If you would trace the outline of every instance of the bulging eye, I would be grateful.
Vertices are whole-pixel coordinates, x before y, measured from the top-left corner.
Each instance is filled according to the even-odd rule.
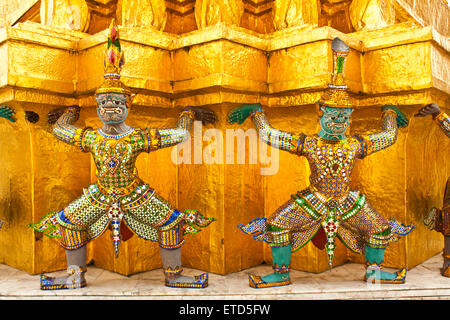
[[[106,103],[106,101],[104,100],[100,102],[102,103],[100,104],[105,105]]]

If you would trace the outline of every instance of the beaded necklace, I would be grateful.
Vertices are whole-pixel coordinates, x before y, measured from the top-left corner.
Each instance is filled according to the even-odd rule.
[[[135,130],[134,128],[130,128],[127,132],[117,135],[110,135],[105,133],[100,129],[102,128],[98,128],[98,133],[102,136],[109,139],[120,139],[130,134]]]

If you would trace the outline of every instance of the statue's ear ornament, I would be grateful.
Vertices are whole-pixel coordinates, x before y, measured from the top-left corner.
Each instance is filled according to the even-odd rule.
[[[128,96],[127,99],[127,107],[130,108],[132,104],[132,102],[134,98],[136,95],[137,94],[132,94]]]

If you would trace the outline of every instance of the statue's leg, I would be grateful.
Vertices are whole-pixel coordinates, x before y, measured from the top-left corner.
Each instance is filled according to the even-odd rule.
[[[249,283],[251,287],[257,288],[272,287],[288,285],[291,283],[290,278],[291,249],[292,248],[290,244],[280,246],[271,246],[272,258],[273,263],[272,267],[274,272],[268,275],[260,277],[253,274],[249,275]]]
[[[384,258],[385,248],[374,248],[366,244],[365,251],[365,256],[366,268],[365,279],[367,282],[378,283],[404,283],[406,276],[406,268],[401,269],[400,271],[394,272],[388,272],[383,270],[383,264]]]
[[[161,257],[165,276],[165,285],[169,287],[184,288],[204,288],[208,286],[208,274],[206,273],[196,276],[185,276],[181,274],[183,270],[181,260],[181,247],[184,242],[183,229],[182,223],[180,223],[168,230],[159,231],[159,241]]]
[[[428,214],[423,220],[424,223],[429,229],[444,234],[443,266],[440,271],[442,275],[446,277],[450,277],[450,215],[449,211],[450,207],[450,177],[447,182],[446,188],[444,194],[444,199],[443,208],[439,209],[433,206],[428,213]]]
[[[450,277],[450,235],[444,235],[444,245],[443,256],[444,260],[442,269],[441,270],[441,274],[446,277]]]
[[[407,269],[405,268],[395,272],[388,272],[383,270],[383,263],[385,250],[390,242],[408,234],[416,227],[413,225],[406,226],[394,219],[389,219],[385,224],[387,225],[386,229],[375,234],[370,234],[364,248],[366,268],[365,278],[367,282],[378,283],[398,283],[400,284],[405,283]]]
[[[450,176],[447,181],[446,188],[445,187],[443,206],[441,211],[442,225],[442,232],[444,236],[444,247],[443,256],[444,260],[443,263],[443,267],[441,270],[441,274],[446,277],[450,277],[450,211],[449,213],[450,207]]]
[[[266,287],[271,287],[287,285],[291,283],[290,278],[291,251],[292,247],[290,243],[289,235],[289,231],[269,224],[267,227],[267,231],[271,240],[269,244],[271,248],[272,258],[272,267],[274,272],[268,275],[261,277],[253,275],[249,275],[249,283],[251,287],[259,288]]]
[[[87,284],[85,279],[86,265],[86,246],[81,246],[83,247],[77,249],[71,250],[66,249],[67,271],[68,276],[56,277],[49,277],[42,274],[40,281],[42,290],[74,289],[85,287]]]
[[[264,236],[264,240],[268,243],[271,248],[272,258],[273,263],[272,267],[274,272],[264,276],[260,276],[249,274],[249,285],[254,288],[262,288],[289,285],[291,282],[290,278],[291,260],[292,252],[301,247],[311,239],[320,226],[320,221],[312,218],[308,213],[304,212],[298,204],[291,199],[274,212],[267,220],[267,225],[259,225],[263,218],[255,220],[246,226],[240,226],[241,230],[249,234],[255,235],[260,232],[260,236]],[[294,233],[296,241],[291,241]]]
[[[152,196],[138,207],[127,210],[124,220],[133,232],[145,239],[153,241],[158,241],[165,274],[166,276],[165,285],[170,287],[187,288],[205,288],[208,284],[208,277],[207,273],[192,277],[182,276],[181,251],[185,234],[194,234],[210,225],[215,219],[206,217],[196,210],[188,209],[182,212],[172,207],[169,202],[153,191]]]
[[[57,212],[50,212],[38,222],[29,224],[28,226],[56,240],[66,251],[68,277],[48,277],[41,274],[41,290],[74,289],[86,286],[86,283],[84,275],[86,271],[86,244],[92,239],[100,235],[107,228],[108,219],[105,214],[105,210],[94,206],[85,194],[69,204],[66,208]]]
[[[355,252],[363,253],[365,257],[365,280],[369,282],[388,283],[404,283],[406,274],[405,268],[397,272],[388,272],[383,269],[383,265],[385,250],[393,239],[408,234],[415,226],[404,226],[393,219],[386,220],[373,208],[366,202],[359,211],[349,218],[341,222],[341,226],[338,232],[343,242]]]

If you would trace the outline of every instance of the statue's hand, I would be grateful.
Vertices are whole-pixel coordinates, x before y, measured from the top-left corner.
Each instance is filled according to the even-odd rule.
[[[78,120],[79,119],[80,107],[75,105],[74,106],[57,108],[49,112],[47,116],[48,122],[50,124],[54,124],[63,114],[67,114],[70,118],[70,122],[72,123]]]
[[[201,107],[188,107],[184,109],[187,110],[191,110],[194,114],[194,119],[198,121],[202,121],[203,125],[208,123],[212,124],[216,123],[217,119],[217,117],[214,111],[207,108]]]
[[[243,105],[234,109],[229,112],[228,117],[228,122],[231,123],[235,123],[242,124],[254,111],[262,109],[261,108],[259,103],[256,104],[249,104]]]
[[[425,218],[423,219],[423,223],[429,228],[427,229],[433,230],[435,229],[438,216],[441,215],[441,210],[435,207],[432,207]]]
[[[382,111],[391,110],[393,110],[397,115],[397,126],[403,128],[408,126],[409,122],[409,121],[404,113],[397,107],[393,105],[385,105],[382,107]]]
[[[5,106],[0,106],[0,117],[2,117],[9,120],[9,121],[14,122],[17,120],[13,118],[13,116],[15,113],[15,112],[12,108]]]
[[[437,104],[431,103],[433,104],[429,104],[419,110],[417,114],[413,115],[416,117],[424,117],[431,114],[433,117],[434,119],[440,112],[440,108]]]

